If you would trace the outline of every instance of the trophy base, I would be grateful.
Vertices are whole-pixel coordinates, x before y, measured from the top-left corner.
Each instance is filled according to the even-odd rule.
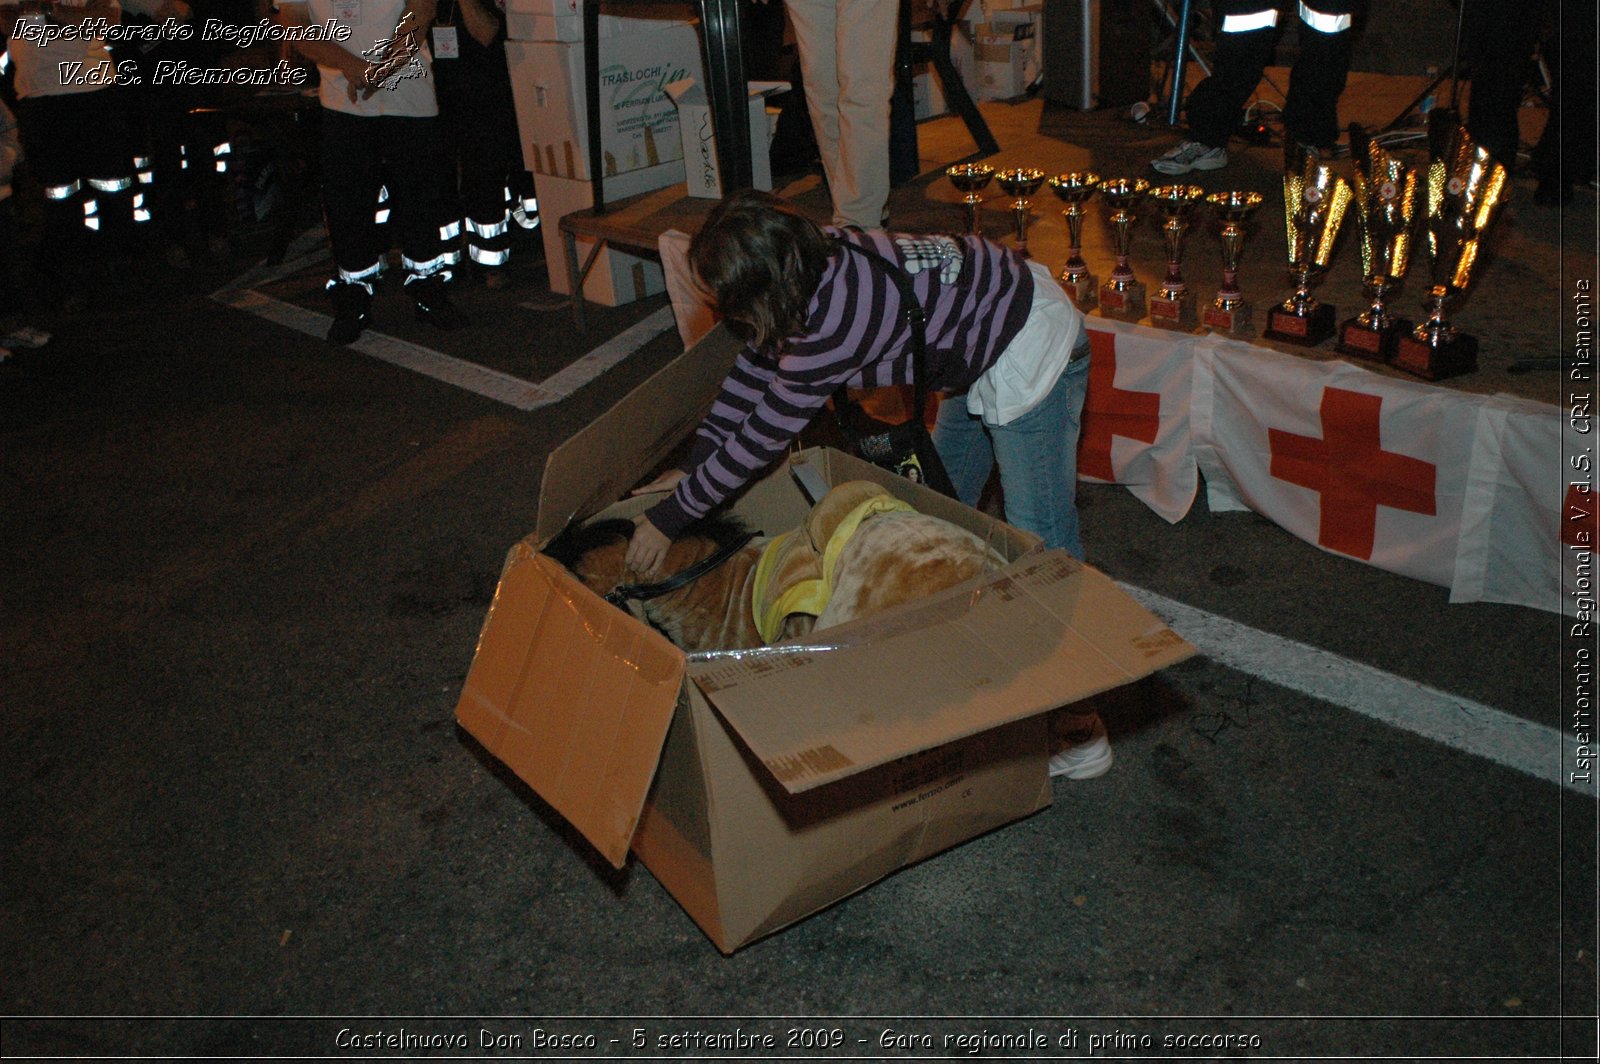
[[[1363,325],[1359,318],[1350,318],[1339,326],[1337,350],[1343,353],[1377,361],[1388,362],[1393,358],[1399,338],[1410,333],[1412,322],[1396,319],[1383,329],[1374,330]]]
[[[1064,290],[1077,308],[1082,312],[1096,306],[1098,285],[1093,275],[1086,274],[1074,279],[1059,279]]]
[[[1184,292],[1176,298],[1170,298],[1158,295],[1150,297],[1148,310],[1150,323],[1155,326],[1167,329],[1183,331],[1194,331],[1197,325],[1194,295],[1189,292]]]
[[[1135,282],[1125,287],[1116,288],[1109,282],[1099,288],[1099,312],[1102,316],[1135,323],[1144,316],[1146,301],[1146,286],[1140,282]]]
[[[1459,332],[1449,341],[1436,345],[1418,340],[1409,332],[1397,338],[1392,364],[1397,368],[1431,381],[1473,372],[1477,369],[1477,337]]]
[[[1206,307],[1202,315],[1202,324],[1213,331],[1236,337],[1254,335],[1252,306],[1245,304],[1241,304],[1231,309],[1220,308],[1213,305]]]
[[[1318,304],[1309,315],[1297,315],[1285,310],[1280,306],[1272,308],[1268,314],[1266,327],[1263,332],[1264,337],[1301,346],[1314,346],[1333,336],[1335,332],[1335,307],[1330,304]]]

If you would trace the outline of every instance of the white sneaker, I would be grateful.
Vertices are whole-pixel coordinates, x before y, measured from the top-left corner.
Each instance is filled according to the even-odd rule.
[[[1197,141],[1184,141],[1160,157],[1151,162],[1151,167],[1161,173],[1169,175],[1180,175],[1195,171],[1207,171],[1216,170],[1226,166],[1229,160],[1225,148],[1208,146]]]
[[[1102,775],[1109,770],[1113,762],[1113,755],[1105,727],[1098,713],[1065,718],[1058,722],[1056,732],[1060,737],[1060,746],[1049,759],[1049,776],[1075,780],[1091,779]]]

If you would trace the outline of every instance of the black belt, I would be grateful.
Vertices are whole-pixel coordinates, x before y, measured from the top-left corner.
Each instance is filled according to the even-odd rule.
[[[620,608],[629,600],[647,600],[665,595],[684,587],[710,572],[725,562],[761,533],[748,532],[724,545],[698,562],[659,582],[644,584],[620,584],[604,597],[606,601]]]

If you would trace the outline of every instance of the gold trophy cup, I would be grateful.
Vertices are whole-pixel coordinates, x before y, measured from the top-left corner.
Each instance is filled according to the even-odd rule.
[[[1189,216],[1195,204],[1205,193],[1199,185],[1172,184],[1152,188],[1148,195],[1150,201],[1165,219],[1163,230],[1167,253],[1167,270],[1163,281],[1149,300],[1149,313],[1151,324],[1169,329],[1192,330],[1196,324],[1194,296],[1182,278],[1180,264],[1185,233],[1189,227]]]
[[[1044,171],[1033,168],[1013,168],[999,171],[994,177],[1004,192],[1014,197],[1011,207],[1014,220],[1019,252],[1028,255],[1027,236],[1027,226],[1030,203],[1028,197],[1038,191],[1045,179]]]
[[[946,171],[946,175],[956,189],[964,194],[963,203],[965,207],[968,233],[978,233],[978,209],[984,198],[979,194],[990,182],[995,172],[993,167],[985,164],[967,163],[950,166]]]
[[[1447,305],[1467,289],[1480,251],[1480,241],[1508,194],[1507,171],[1458,127],[1451,138],[1445,154],[1430,163],[1427,178],[1426,246],[1431,264],[1432,282],[1424,301],[1429,316],[1408,335],[1402,334],[1395,345],[1394,366],[1432,381],[1477,369],[1477,337],[1457,330],[1446,318]]]
[[[1302,166],[1292,166],[1283,177],[1290,276],[1296,283],[1296,291],[1280,305],[1269,309],[1264,336],[1284,342],[1307,346],[1316,345],[1334,334],[1335,308],[1331,305],[1318,302],[1310,291],[1330,262],[1338,233],[1351,197],[1350,184],[1330,167],[1311,157]]]
[[[1100,182],[1099,175],[1091,172],[1067,172],[1049,178],[1048,183],[1053,192],[1065,205],[1062,214],[1067,226],[1069,239],[1068,256],[1058,280],[1081,311],[1095,305],[1097,281],[1081,254],[1081,235],[1086,203],[1094,194]]]
[[[1252,333],[1252,306],[1245,301],[1237,283],[1237,274],[1245,236],[1244,224],[1262,204],[1265,198],[1261,193],[1246,191],[1230,191],[1208,195],[1206,201],[1222,225],[1220,235],[1222,258],[1222,281],[1215,299],[1203,311],[1202,322],[1207,328],[1233,336],[1243,336]]]
[[[1117,178],[1101,182],[1100,193],[1112,210],[1107,220],[1112,224],[1116,264],[1100,291],[1100,312],[1103,316],[1136,322],[1144,313],[1147,287],[1137,279],[1128,262],[1133,229],[1137,219],[1135,211],[1150,187],[1150,182],[1142,178]]]
[[[1392,358],[1400,335],[1410,330],[1411,323],[1390,315],[1384,301],[1400,285],[1409,265],[1417,192],[1417,173],[1374,142],[1368,140],[1365,151],[1357,157],[1353,182],[1355,210],[1361,225],[1361,253],[1365,292],[1372,302],[1367,310],[1339,325],[1338,351],[1383,362]]]

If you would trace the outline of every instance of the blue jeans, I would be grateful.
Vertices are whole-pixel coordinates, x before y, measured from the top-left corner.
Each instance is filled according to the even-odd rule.
[[[961,502],[975,507],[992,468],[998,461],[1008,523],[1040,536],[1047,548],[1062,548],[1080,560],[1084,556],[1075,501],[1077,444],[1088,379],[1089,353],[1086,330],[1067,367],[1046,398],[1026,414],[1003,426],[990,426],[968,412],[964,396],[949,396],[940,404],[933,433],[934,442]]]

